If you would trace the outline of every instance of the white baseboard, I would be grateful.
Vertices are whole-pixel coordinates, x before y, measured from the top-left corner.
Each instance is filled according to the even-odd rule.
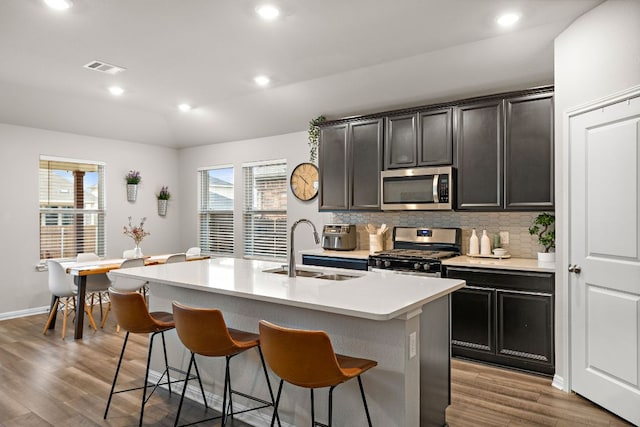
[[[554,375],[552,383],[552,386],[558,389],[565,391],[568,391],[566,390],[565,389],[564,378],[560,376],[556,375]]]
[[[49,312],[49,306],[43,306],[45,307],[40,307],[22,310],[14,311],[12,312],[0,313],[0,321],[5,320],[30,316]]]
[[[237,415],[234,417],[250,425],[257,426],[269,425],[271,421],[272,411],[269,407],[262,410],[247,412]],[[200,389],[196,380],[190,380],[184,397],[202,405],[202,394]],[[208,406],[220,411],[222,407],[222,397],[205,390],[205,395],[207,400]],[[157,382],[160,378],[161,373],[151,370],[149,372],[149,382]],[[172,391],[179,394],[183,391],[183,382],[172,385]],[[234,406],[235,412],[245,410],[250,408],[240,405],[234,401]],[[296,427],[285,422],[281,420],[282,427]],[[165,385],[161,386],[166,389],[169,388]]]

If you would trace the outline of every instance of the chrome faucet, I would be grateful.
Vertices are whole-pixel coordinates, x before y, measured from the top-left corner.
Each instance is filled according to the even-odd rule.
[[[303,223],[303,222],[309,224],[313,229],[314,238],[316,244],[320,244],[320,239],[315,226],[310,220],[306,219],[298,219],[292,226],[290,232],[289,246],[288,273],[288,277],[296,277],[296,265],[295,261],[294,240],[294,232],[298,224]]]

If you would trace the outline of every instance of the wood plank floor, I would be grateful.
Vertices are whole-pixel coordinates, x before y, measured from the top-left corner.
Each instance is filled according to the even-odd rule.
[[[65,426],[137,426],[140,394],[136,392],[114,396],[108,419],[103,421],[103,414],[113,375],[125,333],[116,334],[112,316],[103,329],[95,333],[86,325],[84,340],[75,341],[73,337],[72,325],[68,325],[67,337],[64,341],[60,339],[60,321],[57,329],[44,336],[42,330],[46,320],[45,314],[22,318],[0,321],[0,427]],[[454,360],[452,374],[452,404],[447,411],[448,426],[628,426],[625,422],[576,395],[564,393],[551,387],[549,379],[462,361]],[[135,386],[141,384],[146,359],[147,337],[131,335],[121,374],[123,385]],[[144,426],[172,426],[179,397],[162,390],[151,398],[145,410]],[[206,416],[201,405],[187,403],[183,410],[182,422],[188,422],[214,415],[210,410]],[[231,426],[242,427],[247,425],[237,421]],[[218,426],[217,422],[208,422],[207,426]]]
[[[452,404],[448,407],[446,419],[450,427],[465,426],[491,427],[506,426],[630,426],[632,425],[574,393],[566,393],[551,386],[551,378],[544,377],[453,359],[452,364]]]

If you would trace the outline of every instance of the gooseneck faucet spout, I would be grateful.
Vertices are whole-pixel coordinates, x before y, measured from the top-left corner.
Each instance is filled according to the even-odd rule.
[[[294,240],[294,232],[299,223],[306,223],[310,225],[313,229],[313,233],[316,245],[320,243],[320,239],[315,226],[310,220],[302,218],[296,221],[292,226],[290,231],[289,246],[288,272],[288,277],[296,277],[296,265],[295,261]]]

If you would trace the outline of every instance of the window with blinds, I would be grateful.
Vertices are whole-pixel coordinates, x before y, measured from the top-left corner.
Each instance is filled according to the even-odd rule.
[[[199,245],[203,253],[212,254],[221,254],[234,255],[234,219],[233,215],[234,207],[234,167],[220,167],[199,171],[199,191],[200,195],[199,210]]]
[[[59,258],[75,258],[78,253],[91,252],[103,257],[106,252],[105,225],[104,164],[84,161],[80,161],[40,156],[39,172],[40,259]]]
[[[287,186],[286,161],[280,160],[275,162],[243,165],[244,187],[244,206],[243,213],[244,235],[244,256],[249,257],[286,260],[287,254]]]

